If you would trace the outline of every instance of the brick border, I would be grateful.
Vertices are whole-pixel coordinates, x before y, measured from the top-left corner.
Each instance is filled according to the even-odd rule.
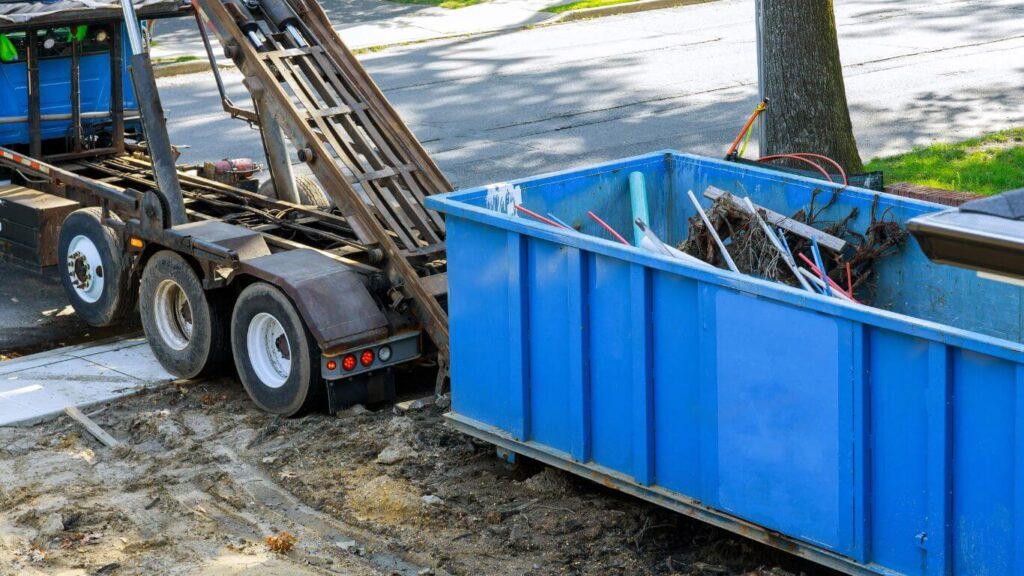
[[[900,182],[885,186],[886,193],[908,198],[927,201],[954,207],[981,197],[973,193],[940,189],[904,182]]]

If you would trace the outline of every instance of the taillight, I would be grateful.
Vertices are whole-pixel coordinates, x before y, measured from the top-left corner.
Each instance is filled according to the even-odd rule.
[[[337,366],[337,362],[333,360],[329,360],[326,364],[326,368],[331,371],[332,371],[336,370]]]
[[[342,366],[346,371],[350,371],[356,368],[357,361],[355,355],[349,354],[344,357],[342,361]]]
[[[363,351],[360,356],[360,361],[363,366],[369,366],[373,363],[374,359],[374,355],[373,351],[368,349]]]

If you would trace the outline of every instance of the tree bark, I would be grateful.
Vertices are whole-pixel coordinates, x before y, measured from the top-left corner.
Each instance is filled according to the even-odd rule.
[[[765,94],[769,99],[766,123],[767,154],[806,152],[822,154],[833,158],[849,173],[862,172],[863,166],[852,130],[841,66],[832,0],[763,0]]]

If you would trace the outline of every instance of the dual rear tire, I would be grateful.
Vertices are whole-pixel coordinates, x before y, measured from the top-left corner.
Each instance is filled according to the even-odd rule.
[[[161,251],[151,257],[143,271],[140,289],[140,308],[142,324],[154,354],[166,370],[179,378],[192,379],[227,372],[230,365],[229,330],[230,299],[226,293],[217,290],[205,291],[198,275],[189,262],[173,251]]]
[[[284,416],[293,416],[313,408],[324,398],[325,387],[319,373],[319,354],[317,345],[294,306],[282,291],[264,282],[251,283],[234,299],[228,289],[204,290],[198,274],[184,258],[172,251],[161,251],[150,258],[142,277],[140,295],[142,323],[154,354],[167,371],[180,378],[189,379],[229,372],[233,365],[247,393],[262,410]]]
[[[320,375],[318,346],[289,299],[278,289],[264,282],[257,282],[245,288],[238,296],[231,319],[231,340],[234,359],[240,380],[252,400],[265,411],[286,416],[292,416],[309,410],[321,402],[326,390]]]

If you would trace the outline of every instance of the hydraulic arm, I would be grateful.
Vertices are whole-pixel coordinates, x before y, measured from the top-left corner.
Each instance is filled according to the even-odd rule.
[[[449,183],[341,39],[318,4],[307,0],[264,0],[245,2],[238,0],[192,0],[202,23],[211,29],[244,76],[244,82],[263,116],[269,115],[287,136],[301,161],[307,164],[368,250],[368,258],[386,270],[394,301],[411,300],[417,317],[437,347],[443,366],[448,356],[447,314],[438,297],[444,296],[444,224],[440,216],[425,209],[423,200],[426,195],[452,191]]]

